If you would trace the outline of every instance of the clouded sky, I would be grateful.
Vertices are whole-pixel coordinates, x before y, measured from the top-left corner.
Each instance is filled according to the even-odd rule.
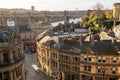
[[[103,4],[104,9],[109,8],[107,9],[112,9],[113,7],[113,3],[118,2],[120,3],[120,0],[0,0],[0,8],[24,8],[29,9],[32,7],[30,6],[35,6],[35,9],[38,10],[74,10],[76,9],[81,10],[85,10],[92,9],[92,8],[95,4],[99,2]]]

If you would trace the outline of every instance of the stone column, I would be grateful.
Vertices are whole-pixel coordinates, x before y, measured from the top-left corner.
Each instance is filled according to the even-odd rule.
[[[14,80],[16,80],[17,76],[16,78],[16,72],[17,71],[13,70]]]
[[[4,64],[4,62],[3,58],[4,60],[3,55],[2,53],[0,58],[1,60],[1,64]]]
[[[62,80],[65,80],[65,74],[66,73],[62,72]]]
[[[57,75],[58,80],[60,80],[60,72],[58,70]]]
[[[4,80],[4,74],[2,72],[2,80]]]
[[[13,73],[14,72],[10,71],[10,80],[13,80]]]
[[[13,63],[14,62],[13,58],[13,54],[11,52],[10,55],[10,62]]]
[[[96,76],[93,76],[93,80],[96,80],[95,77]]]
[[[82,77],[80,73],[80,77],[79,80],[82,80]]]
[[[20,67],[22,67],[22,75],[21,73],[22,79],[20,80],[25,80],[25,75],[26,77],[25,73],[24,64]]]

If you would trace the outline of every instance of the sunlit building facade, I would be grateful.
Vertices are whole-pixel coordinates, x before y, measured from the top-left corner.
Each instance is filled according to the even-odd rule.
[[[114,3],[113,6],[113,17],[118,20],[120,20],[120,3]]]

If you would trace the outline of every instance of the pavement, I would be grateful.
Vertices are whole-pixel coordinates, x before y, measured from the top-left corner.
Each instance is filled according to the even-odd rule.
[[[38,66],[37,56],[36,53],[25,53],[25,62],[26,76],[26,80],[51,80],[48,76],[43,73]],[[39,69],[37,72],[36,70],[33,66],[33,65],[37,67],[37,69]]]

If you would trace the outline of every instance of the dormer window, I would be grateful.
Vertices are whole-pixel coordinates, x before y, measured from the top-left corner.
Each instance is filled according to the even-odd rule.
[[[91,56],[88,56],[88,61],[92,61]]]
[[[101,63],[102,61],[102,59],[99,55],[98,60],[98,62]]]
[[[87,61],[87,55],[84,55],[84,61]]]
[[[115,56],[113,59],[113,64],[116,64],[117,62],[117,58]]]
[[[106,57],[103,57],[103,63],[106,63]]]

